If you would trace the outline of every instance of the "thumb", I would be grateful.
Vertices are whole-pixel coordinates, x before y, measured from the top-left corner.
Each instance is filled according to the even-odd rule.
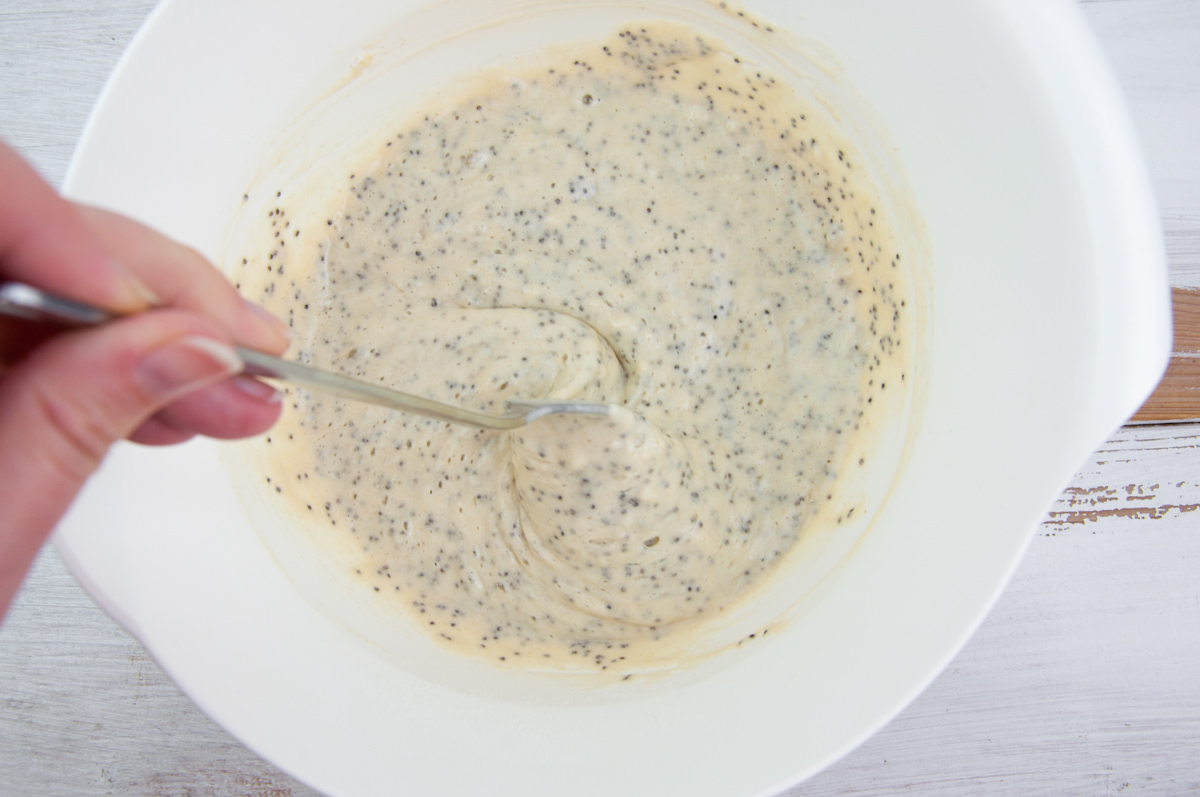
[[[177,311],[150,312],[97,328],[63,334],[41,346],[0,377],[0,545],[0,608],[7,605],[40,547],[87,478],[96,470],[110,445],[130,434],[151,415],[186,393],[216,383],[242,370],[242,363],[217,329],[200,317]]]

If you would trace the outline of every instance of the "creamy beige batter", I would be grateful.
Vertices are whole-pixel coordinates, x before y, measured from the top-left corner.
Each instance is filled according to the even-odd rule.
[[[267,445],[273,453],[265,482],[332,541],[352,538],[362,554],[356,577],[448,647],[510,666],[581,669],[637,667],[675,636],[699,630],[776,568],[849,467],[846,453],[887,391],[904,391],[908,321],[902,264],[874,191],[839,133],[802,105],[791,89],[683,26],[655,23],[627,28],[607,40],[480,76],[391,135],[351,180],[350,200],[326,225],[327,243],[318,257],[299,258],[285,204],[268,217],[271,252],[244,261],[241,282],[294,325],[299,359],[420,395],[498,414],[509,397],[563,397],[615,403],[613,418],[554,416],[512,433],[483,432],[298,391]]]

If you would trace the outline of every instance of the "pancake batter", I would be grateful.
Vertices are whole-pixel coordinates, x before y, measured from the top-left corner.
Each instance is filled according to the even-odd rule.
[[[649,22],[625,29],[600,44],[545,54],[536,64],[489,71],[391,134],[362,171],[350,177],[349,200],[325,225],[322,256],[303,262],[287,244],[298,236],[282,203],[267,220],[274,243],[269,255],[244,261],[242,280],[296,328],[299,359],[430,398],[499,414],[507,398],[561,397],[613,403],[621,408],[610,419],[556,415],[511,433],[484,432],[299,391],[269,442],[273,461],[265,478],[277,494],[331,539],[352,539],[362,555],[355,577],[449,648],[510,666],[553,669],[629,669],[737,601],[780,563],[847,467],[846,451],[885,391],[904,391],[908,320],[901,261],[875,195],[840,134],[807,111],[791,89],[684,26]]]

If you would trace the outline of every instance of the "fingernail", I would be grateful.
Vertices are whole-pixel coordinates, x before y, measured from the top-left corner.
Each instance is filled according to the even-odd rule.
[[[288,342],[292,341],[292,332],[289,326],[258,304],[243,298],[244,303],[256,318],[271,334],[279,336]]]
[[[175,341],[149,353],[138,366],[136,375],[142,386],[147,392],[161,400],[171,400],[186,393],[240,373],[245,365],[231,348],[211,338],[190,336]]]
[[[279,403],[282,399],[283,393],[272,386],[248,376],[240,375],[231,380],[234,386],[254,399],[271,403]]]
[[[122,282],[122,288],[128,299],[128,303],[135,309],[143,309],[160,305],[161,300],[148,286],[120,261],[110,258],[110,264],[113,271],[118,275]]]

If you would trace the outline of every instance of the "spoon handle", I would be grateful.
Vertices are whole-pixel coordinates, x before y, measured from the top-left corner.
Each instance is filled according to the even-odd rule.
[[[237,347],[236,351],[246,364],[245,374],[283,380],[311,389],[392,409],[399,409],[439,420],[470,425],[480,428],[496,430],[511,429],[526,424],[525,413],[514,416],[492,416],[441,403],[309,366],[298,362],[285,360],[253,350]]]
[[[492,416],[422,398],[237,346],[236,351],[245,364],[244,374],[288,381],[307,388],[392,409],[397,409],[440,420],[493,430],[505,430],[525,425],[527,413],[503,416]],[[0,285],[0,314],[40,322],[48,322],[71,326],[91,326],[111,320],[115,317],[105,310],[54,295],[25,284],[11,282]]]

